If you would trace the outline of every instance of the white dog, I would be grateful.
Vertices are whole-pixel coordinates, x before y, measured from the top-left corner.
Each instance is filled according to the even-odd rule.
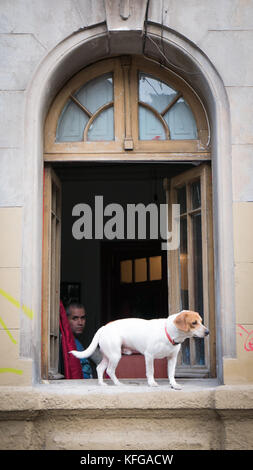
[[[82,352],[70,351],[77,358],[87,358],[93,354],[98,344],[103,356],[101,361],[97,367],[98,381],[100,385],[104,385],[103,376],[105,370],[116,386],[120,384],[115,374],[115,370],[121,357],[122,352],[129,354],[136,350],[145,356],[146,374],[149,386],[158,386],[154,379],[154,359],[168,358],[168,376],[171,387],[175,389],[181,389],[180,385],[174,379],[177,357],[182,343],[186,338],[197,337],[202,338],[210,333],[202,323],[202,319],[197,312],[183,310],[182,312],[172,315],[167,318],[149,320],[134,318],[124,319],[113,321],[102,327],[97,331],[89,347]]]

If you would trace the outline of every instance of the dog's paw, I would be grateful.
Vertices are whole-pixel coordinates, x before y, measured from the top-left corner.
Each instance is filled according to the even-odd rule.
[[[170,387],[176,390],[182,390],[181,384],[180,386],[177,382],[174,382],[170,384],[172,386]]]
[[[159,386],[157,382],[153,381],[149,381],[148,384],[150,387],[158,387]]]

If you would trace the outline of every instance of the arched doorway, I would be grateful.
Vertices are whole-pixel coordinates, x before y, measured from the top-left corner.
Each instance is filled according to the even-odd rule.
[[[98,62],[86,68],[71,79],[55,98],[46,120],[45,129],[45,169],[43,295],[43,336],[42,361],[43,375],[54,377],[58,370],[58,311],[61,274],[66,285],[80,284],[80,291],[90,292],[85,299],[77,298],[91,305],[89,296],[100,298],[100,304],[93,311],[93,328],[89,331],[95,334],[94,327],[123,316],[157,317],[178,312],[182,309],[198,310],[207,326],[212,330],[211,341],[189,341],[183,345],[177,373],[184,376],[206,377],[215,374],[215,344],[214,311],[212,217],[210,170],[210,149],[209,126],[202,103],[188,85],[175,73],[163,70],[157,65],[139,56],[124,56]],[[152,163],[151,169],[156,172],[157,193],[164,193],[158,201],[147,200],[148,205],[181,204],[181,225],[180,246],[164,253],[152,234],[149,243],[145,243],[146,235],[140,238],[135,231],[129,238],[136,243],[129,243],[128,228],[127,237],[117,229],[108,238],[115,241],[115,248],[110,242],[105,249],[102,243],[106,229],[93,237],[97,240],[92,258],[88,259],[79,243],[79,253],[69,239],[68,246],[63,235],[61,272],[60,276],[60,257],[61,234],[65,233],[61,226],[66,227],[65,208],[72,206],[72,214],[81,217],[74,224],[79,226],[78,235],[72,234],[76,240],[92,239],[92,218],[87,222],[83,206],[87,209],[90,194],[94,192],[95,206],[91,206],[91,214],[96,208],[96,198],[107,197],[107,188],[102,189],[106,179],[105,165],[116,161],[136,164],[139,160]],[[111,204],[125,206],[143,204],[146,197],[134,188],[132,180],[136,178],[134,170],[131,177],[122,178],[122,170],[114,169],[115,175],[127,184],[126,197],[119,188],[113,192],[115,199]],[[118,375],[127,378],[144,377],[144,366],[139,355],[121,360]],[[93,190],[99,181],[95,177],[93,187],[86,191],[88,169],[86,163],[92,166],[102,160],[105,164],[99,167],[101,183],[99,188]],[[95,251],[101,254],[95,278],[101,282],[90,283],[96,258]],[[85,276],[76,277],[78,259],[83,259]],[[166,376],[166,366],[164,361],[157,369],[158,378]],[[75,253],[72,265],[64,260],[68,251]],[[110,171],[109,181],[111,190],[114,182]],[[156,240],[161,243],[161,234],[157,232]],[[81,183],[83,195],[77,192]],[[153,179],[149,175],[145,186]],[[77,165],[76,172],[71,164]],[[104,312],[100,313],[103,304]]]

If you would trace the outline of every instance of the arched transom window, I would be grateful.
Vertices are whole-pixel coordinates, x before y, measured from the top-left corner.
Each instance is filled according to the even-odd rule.
[[[82,160],[92,158],[102,153],[104,158],[113,156],[130,158],[134,156],[146,158],[151,154],[150,158],[166,159],[175,158],[180,151],[180,161],[184,152],[185,159],[194,158],[209,159],[208,124],[202,103],[186,82],[171,72],[143,58],[126,56],[119,58],[105,60],[88,67],[72,78],[57,96],[47,117],[45,131],[45,160]]]

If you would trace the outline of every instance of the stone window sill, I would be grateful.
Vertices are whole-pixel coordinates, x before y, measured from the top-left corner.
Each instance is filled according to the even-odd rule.
[[[117,410],[127,415],[132,411],[135,413],[139,410],[149,410],[152,415],[152,410],[158,413],[162,411],[166,413],[173,411],[201,409],[220,410],[238,409],[243,410],[253,410],[253,385],[219,385],[217,379],[177,379],[183,389],[179,391],[172,390],[167,380],[158,380],[159,387],[149,387],[144,379],[123,380],[124,386],[115,386],[108,379],[108,386],[97,386],[97,380],[61,380],[38,384],[32,387],[12,387],[4,386],[0,387],[0,413],[30,412],[34,413],[49,410],[79,410],[90,415],[106,411],[110,415],[110,411]]]

